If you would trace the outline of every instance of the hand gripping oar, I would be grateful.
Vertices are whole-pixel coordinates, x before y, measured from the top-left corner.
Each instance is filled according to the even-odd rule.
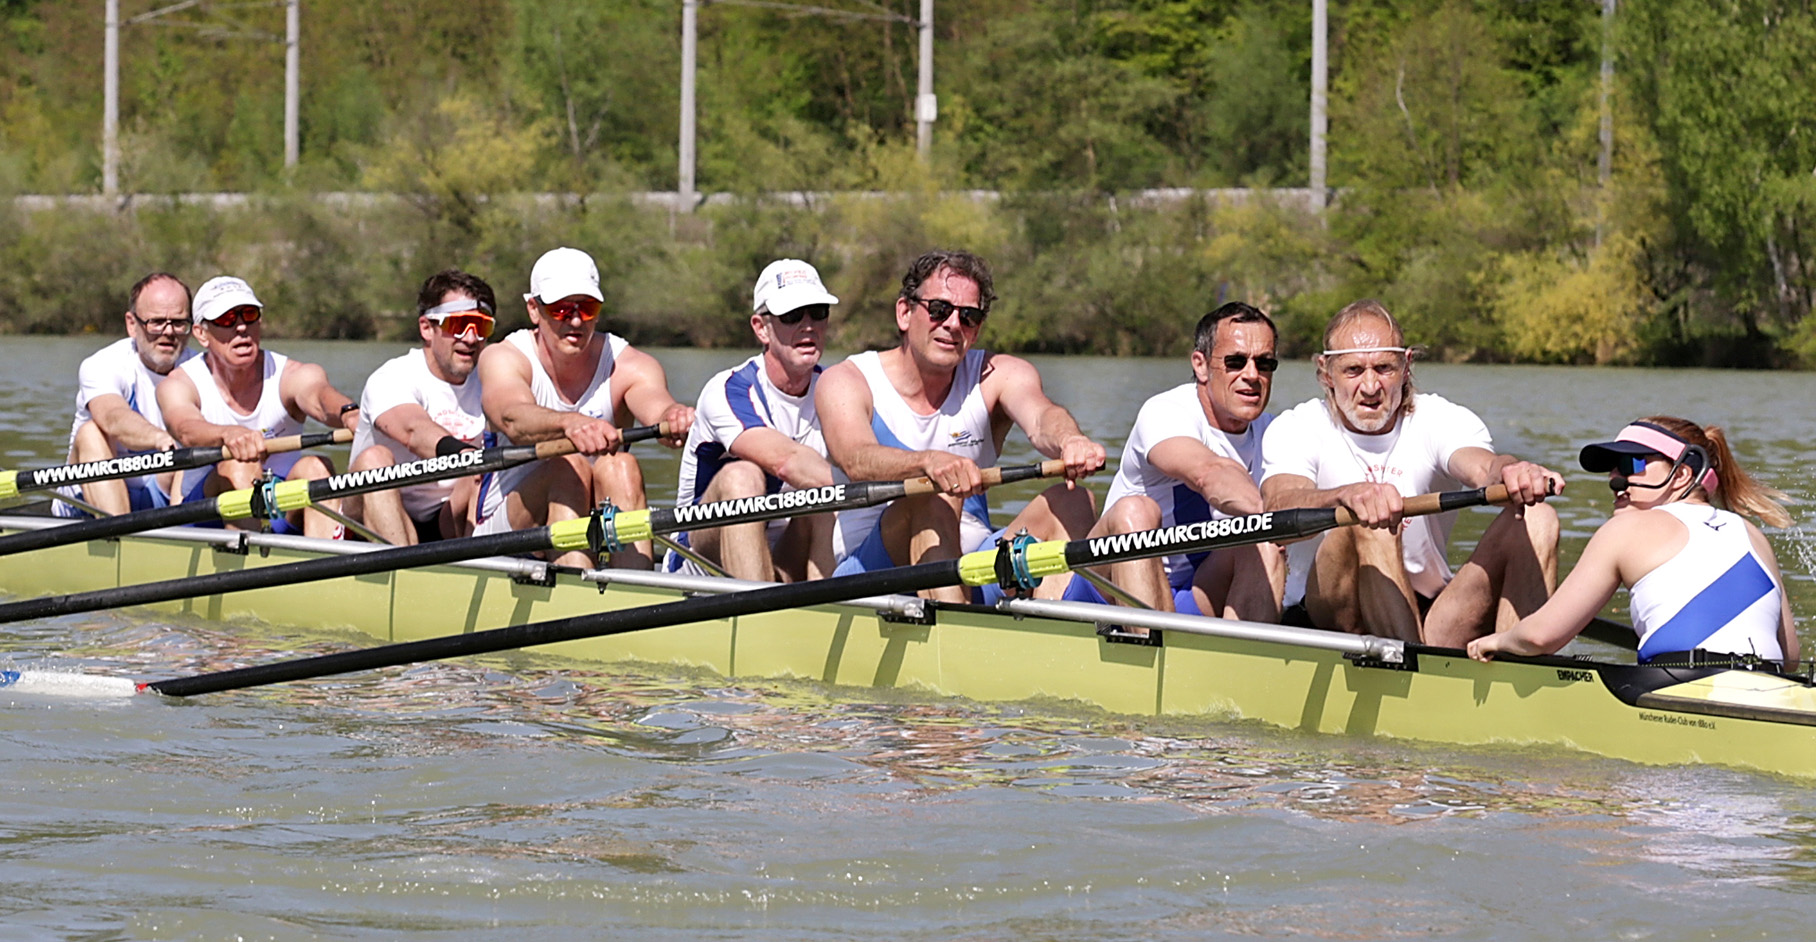
[[[575,447],[564,438],[534,444],[467,450],[385,467],[343,473],[316,480],[272,481],[250,488],[226,492],[218,496],[165,507],[0,536],[0,556],[87,541],[123,536],[155,528],[186,525],[216,520],[228,521],[257,517],[273,518],[321,502],[375,491],[495,471],[537,459],[574,453]],[[643,426],[626,430],[623,435],[625,445],[662,435],[661,426]]]
[[[21,493],[70,485],[78,485],[212,465],[230,457],[224,447],[208,446],[126,454],[107,459],[25,471],[0,470],[0,499],[16,496]],[[273,438],[266,442],[266,453],[274,454],[350,442],[354,436],[350,430],[339,429],[331,431]]]
[[[396,644],[141,684],[138,689],[174,696],[188,696],[448,658],[482,654],[573,640],[841,602],[868,596],[911,592],[957,584],[978,586],[995,583],[1029,589],[1043,577],[1075,569],[1175,553],[1194,553],[1263,542],[1297,539],[1358,521],[1344,508],[1312,508],[1283,510],[1074,541],[1034,542],[1025,538],[1003,541],[996,549],[974,552],[955,559],[714,596],[698,597],[643,607]],[[1417,516],[1508,500],[1504,486],[1494,485],[1482,489],[1422,495],[1405,500],[1405,516]]]
[[[59,596],[49,596],[0,604],[0,623],[219,594],[544,550],[587,550],[597,555],[657,534],[750,523],[801,515],[873,506],[907,495],[933,493],[937,488],[924,477],[900,482],[855,482],[672,508],[612,511],[607,508],[585,517],[535,528],[485,536],[434,542]],[[1064,461],[1052,460],[1041,464],[982,470],[986,486],[1064,474]]]

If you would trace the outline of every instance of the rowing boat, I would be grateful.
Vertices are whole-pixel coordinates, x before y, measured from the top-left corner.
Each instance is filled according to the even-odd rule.
[[[1246,719],[1299,730],[1467,745],[1544,743],[1649,764],[1710,763],[1816,778],[1816,690],[1806,680],[1765,671],[1713,666],[1657,667],[1578,657],[1510,658],[1483,665],[1456,651],[1363,636],[1073,603],[1014,600],[994,609],[891,596],[562,642],[534,650],[572,662],[686,665],[734,678],[804,678],[831,684],[893,688],[986,701],[1056,699],[1090,704],[1116,713]],[[386,642],[411,641],[752,588],[757,584],[708,577],[610,570],[578,572],[527,559],[494,559],[204,597],[150,607],[219,621],[252,618],[313,630],[356,633]],[[8,560],[0,589],[22,596],[86,591],[375,550],[371,545],[230,530],[174,528],[23,553]],[[0,515],[0,530],[23,531],[57,524],[44,518]],[[1135,638],[1128,626],[1157,629],[1150,638]]]

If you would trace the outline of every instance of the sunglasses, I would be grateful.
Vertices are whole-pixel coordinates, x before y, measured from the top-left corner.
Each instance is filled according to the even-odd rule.
[[[578,314],[582,321],[591,321],[597,318],[601,310],[602,303],[596,299],[584,298],[579,300],[566,300],[541,304],[543,311],[557,320],[566,321]]]
[[[1656,455],[1618,455],[1613,469],[1628,477],[1636,476],[1644,473],[1648,463],[1653,460],[1664,460],[1662,456]]]
[[[830,315],[830,309],[828,305],[807,305],[782,314],[773,314],[769,315],[782,324],[791,326],[800,323],[804,317],[816,322],[826,321]]]
[[[230,310],[211,321],[212,325],[227,329],[233,329],[243,322],[248,325],[257,324],[262,317],[262,309],[256,306],[244,305]]]
[[[1250,358],[1249,354],[1238,353],[1222,356],[1222,364],[1225,370],[1232,372],[1240,372],[1249,364]],[[1252,358],[1258,372],[1265,373],[1272,373],[1276,371],[1279,365],[1279,361],[1275,356],[1258,355]]]
[[[190,329],[192,321],[188,319],[156,319],[148,320],[141,318],[135,313],[129,312],[129,314],[138,325],[149,333],[156,334],[179,332]]]
[[[491,336],[495,327],[495,319],[482,313],[473,312],[447,315],[438,321],[441,331],[452,337],[459,338],[471,330],[479,340],[485,340]]]
[[[925,306],[930,321],[936,325],[944,323],[956,311],[963,327],[975,329],[983,322],[988,312],[980,307],[961,306],[942,299],[930,299],[914,298],[912,302]]]

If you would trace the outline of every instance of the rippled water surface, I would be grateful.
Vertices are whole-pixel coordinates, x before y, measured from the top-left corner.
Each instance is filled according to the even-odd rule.
[[[1292,733],[1248,724],[1111,716],[1062,703],[980,704],[654,669],[579,672],[524,654],[179,700],[67,701],[0,693],[0,939],[592,939],[1127,939],[1232,937],[1542,939],[1807,938],[1816,910],[1816,806],[1808,783],[1710,768],[1652,769],[1556,750],[1451,748]],[[1783,374],[1423,366],[1421,384],[1478,410],[1503,447],[1569,471],[1576,449],[1641,413],[1670,411],[1729,426],[1748,464],[1809,508],[1814,376]],[[77,669],[152,678],[345,645],[278,627],[158,620],[128,612],[0,626],[0,666]],[[98,339],[10,339],[0,379],[0,465],[48,465],[66,441],[75,364]],[[1041,361],[1050,390],[1116,451],[1142,398],[1185,377],[1183,362],[1076,359]],[[347,391],[398,346],[288,343],[277,348],[323,362]],[[1572,556],[1606,513],[1606,485],[1577,470],[1561,503]],[[1816,612],[1809,534],[1800,528],[1774,537],[1799,613]],[[661,351],[675,388],[688,394],[735,354]],[[1312,394],[1309,366],[1283,365],[1275,410]],[[653,499],[672,497],[673,464],[651,448]]]

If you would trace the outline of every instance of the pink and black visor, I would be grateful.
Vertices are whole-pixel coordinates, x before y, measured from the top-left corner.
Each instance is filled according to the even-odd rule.
[[[1587,471],[1598,473],[1620,470],[1625,475],[1639,472],[1641,466],[1631,466],[1631,459],[1638,458],[1662,457],[1673,462],[1675,466],[1689,465],[1697,475],[1698,482],[1707,493],[1714,493],[1718,484],[1718,477],[1706,451],[1701,447],[1688,442],[1662,427],[1652,423],[1637,421],[1624,427],[1613,441],[1590,444],[1582,449],[1579,458],[1581,466]]]

